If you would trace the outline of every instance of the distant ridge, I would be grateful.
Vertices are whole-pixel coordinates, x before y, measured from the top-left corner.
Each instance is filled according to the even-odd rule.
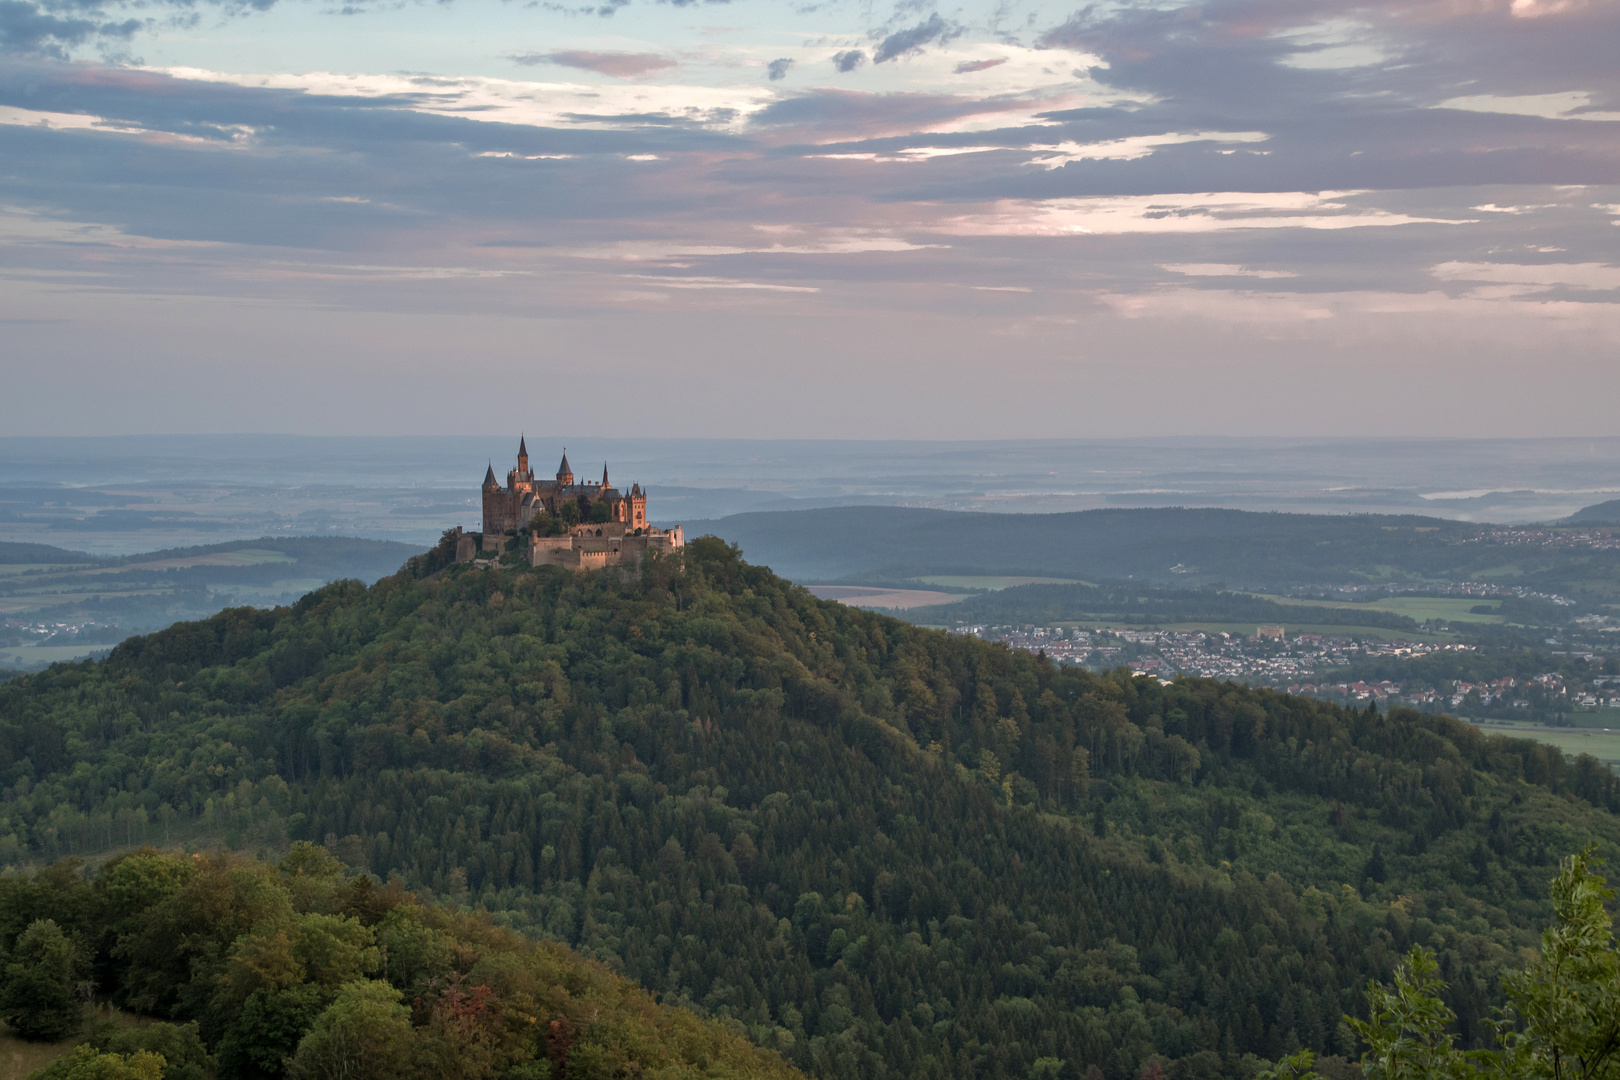
[[[832,580],[877,576],[895,580],[929,574],[1016,574],[1124,580],[1131,578],[1190,586],[1220,581],[1232,584],[1332,584],[1390,576],[1392,566],[1408,575],[1441,576],[1464,571],[1483,556],[1495,560],[1495,551],[1486,545],[1460,543],[1483,533],[1481,525],[1414,515],[1315,515],[1216,509],[1105,509],[1053,514],[1001,514],[898,507],[844,507],[827,509],[744,513],[716,520],[686,523],[689,537],[709,532],[740,545],[749,559],[764,563],[797,580]]]
[[[83,552],[70,550],[44,544],[20,542],[0,542],[0,564],[9,565],[36,563],[90,563],[99,561],[98,557]]]
[[[1620,498],[1592,505],[1581,509],[1564,520],[1565,524],[1620,524]]]

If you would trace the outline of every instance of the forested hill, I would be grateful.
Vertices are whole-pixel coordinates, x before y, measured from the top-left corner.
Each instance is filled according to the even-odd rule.
[[[1463,1017],[1482,1016],[1499,968],[1536,941],[1557,856],[1590,843],[1617,850],[1615,779],[1591,758],[1568,763],[1548,746],[1490,737],[1446,718],[1364,712],[1218,683],[1098,675],[819,601],[710,538],[631,580],[552,569],[448,567],[435,555],[370,588],[339,582],[276,611],[238,609],[123,644],[105,662],[57,668],[0,686],[0,856],[12,863],[94,854],[122,844],[220,841],[253,850],[311,838],[376,874],[578,946],[673,1002],[689,1002],[823,1078],[1064,1076],[1132,1080],[1155,1058],[1174,1080],[1246,1075],[1245,1054],[1274,1057],[1300,1044],[1345,1057],[1357,1049],[1340,1017],[1412,941],[1435,947]]]
[[[1296,514],[1196,508],[1106,509],[1066,513],[979,513],[916,508],[865,506],[747,513],[687,525],[688,536],[709,531],[741,546],[746,556],[798,581],[895,580],[927,575],[1029,575],[1117,581],[1133,579],[1183,587],[1217,584],[1263,591],[1290,586],[1327,586],[1400,580],[1494,580],[1572,595],[1589,591],[1607,598],[1620,595],[1620,553],[1604,550],[1533,548],[1493,540],[1490,526],[1421,516]]]
[[[682,1010],[657,1006],[643,991],[552,942],[536,944],[471,915],[420,903],[405,890],[353,874],[317,846],[301,842],[277,862],[141,850],[113,858],[88,879],[69,864],[0,880],[0,942],[8,961],[0,980],[0,1014],[12,1034],[52,1043],[81,1032],[89,1012],[81,992],[88,985],[106,1002],[166,1019],[128,1029],[104,1019],[92,1025],[89,1039],[30,1080],[197,1080],[289,1074],[304,1080],[541,1080],[546,1077],[801,1080],[780,1058]]]

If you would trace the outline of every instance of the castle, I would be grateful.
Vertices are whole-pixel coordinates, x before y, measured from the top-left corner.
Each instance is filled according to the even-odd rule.
[[[646,519],[646,495],[637,482],[626,495],[611,485],[605,463],[601,482],[577,481],[564,451],[555,479],[537,480],[530,466],[525,437],[520,439],[515,469],[508,471],[504,487],[497,479],[490,463],[481,487],[483,531],[480,541],[465,533],[458,542],[457,561],[470,561],[480,552],[494,555],[506,550],[515,534],[527,533],[523,549],[531,565],[556,565],[587,569],[638,562],[646,552],[671,552],[684,546],[684,531],[678,526],[668,531],[651,526]]]

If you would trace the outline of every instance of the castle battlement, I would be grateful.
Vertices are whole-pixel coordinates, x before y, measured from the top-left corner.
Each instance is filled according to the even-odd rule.
[[[649,551],[671,552],[685,546],[684,531],[678,526],[669,531],[650,526],[646,516],[647,496],[637,482],[625,493],[612,486],[605,462],[601,482],[577,481],[564,450],[555,478],[537,480],[530,468],[525,438],[520,438],[515,469],[508,471],[505,485],[498,481],[490,463],[482,484],[483,536],[476,542],[469,536],[458,547],[458,561],[469,561],[480,552],[497,554],[506,549],[512,537],[525,533],[527,557],[531,565],[559,565],[582,569],[636,562]]]

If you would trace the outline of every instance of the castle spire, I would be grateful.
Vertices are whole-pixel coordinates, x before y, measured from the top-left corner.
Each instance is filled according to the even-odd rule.
[[[574,475],[566,455],[565,449],[560,463],[556,478],[559,486],[572,486],[574,483]]]
[[[483,487],[498,487],[498,483],[494,474],[491,461],[488,465],[486,471],[486,475],[483,482]]]
[[[609,482],[607,462],[604,462],[604,470],[601,485],[602,489],[606,489],[610,486]]]
[[[526,440],[524,436],[520,435],[520,445],[518,449],[517,460],[517,471],[519,475],[519,479],[528,479],[529,468],[528,455],[526,447]]]

